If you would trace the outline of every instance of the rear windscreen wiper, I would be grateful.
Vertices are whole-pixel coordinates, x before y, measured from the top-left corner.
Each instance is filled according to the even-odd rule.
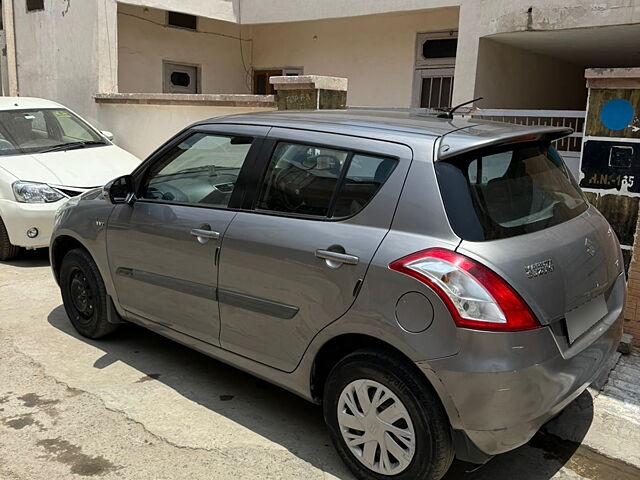
[[[57,145],[46,149],[41,151],[40,153],[43,153],[61,151],[84,148],[91,145],[107,145],[102,141],[81,141],[77,142],[71,142]]]

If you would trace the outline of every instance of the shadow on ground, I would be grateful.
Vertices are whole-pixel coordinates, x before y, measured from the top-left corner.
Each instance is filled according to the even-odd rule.
[[[116,362],[123,362],[142,373],[140,381],[160,381],[191,401],[219,414],[282,446],[303,460],[341,479],[353,479],[334,451],[324,427],[321,409],[279,388],[140,327],[127,323],[112,336],[98,342],[80,337],[72,327],[61,305],[49,314],[48,321],[54,327],[76,339],[103,350],[105,354],[94,363],[95,369],[102,369]],[[456,462],[445,478],[449,480],[461,479],[484,480],[512,479],[516,472],[520,480],[549,480],[571,459],[579,444],[562,441],[542,431],[529,444],[509,453],[498,456],[486,465],[472,473],[467,472],[474,466]],[[577,427],[584,437],[590,425],[593,411],[590,395],[586,392],[577,400],[584,403]]]
[[[28,268],[48,266],[50,264],[49,259],[49,253],[47,248],[40,248],[42,249],[30,250],[26,250],[22,249],[17,257],[12,260],[0,262],[2,264],[24,268]]]

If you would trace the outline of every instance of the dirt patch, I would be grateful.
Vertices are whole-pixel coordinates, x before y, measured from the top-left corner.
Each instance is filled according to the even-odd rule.
[[[82,453],[81,447],[59,438],[54,439],[46,439],[38,441],[37,445],[43,448],[49,455],[51,459],[70,466],[72,473],[83,476],[90,476],[101,475],[119,468],[101,456],[93,457]]]
[[[48,406],[57,404],[61,401],[50,399],[45,399],[35,393],[29,393],[17,398],[22,401],[24,406],[29,408],[36,407]]]
[[[21,415],[21,416],[6,420],[3,421],[4,424],[9,427],[18,430],[22,429],[28,426],[35,425],[42,427],[40,423],[33,419],[31,414]]]

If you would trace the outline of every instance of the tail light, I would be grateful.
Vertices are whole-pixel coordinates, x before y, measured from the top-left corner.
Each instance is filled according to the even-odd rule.
[[[446,249],[434,248],[415,253],[392,262],[388,268],[409,275],[430,287],[439,295],[446,305],[458,327],[497,331],[518,331],[534,329],[541,326],[525,302],[505,280],[483,265],[465,256]]]

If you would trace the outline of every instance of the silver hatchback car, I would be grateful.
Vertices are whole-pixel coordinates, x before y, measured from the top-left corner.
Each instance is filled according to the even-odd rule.
[[[480,121],[365,110],[254,114],[212,119],[189,127],[161,147],[131,174],[69,201],[58,212],[50,249],[52,266],[70,320],[80,334],[94,339],[113,332],[123,320],[141,325],[323,405],[328,430],[341,457],[360,479],[440,479],[455,457],[478,464],[527,442],[545,422],[558,413],[591,383],[618,346],[626,291],[623,261],[617,237],[602,216],[586,200],[551,142],[571,132],[562,127],[527,127]]]

